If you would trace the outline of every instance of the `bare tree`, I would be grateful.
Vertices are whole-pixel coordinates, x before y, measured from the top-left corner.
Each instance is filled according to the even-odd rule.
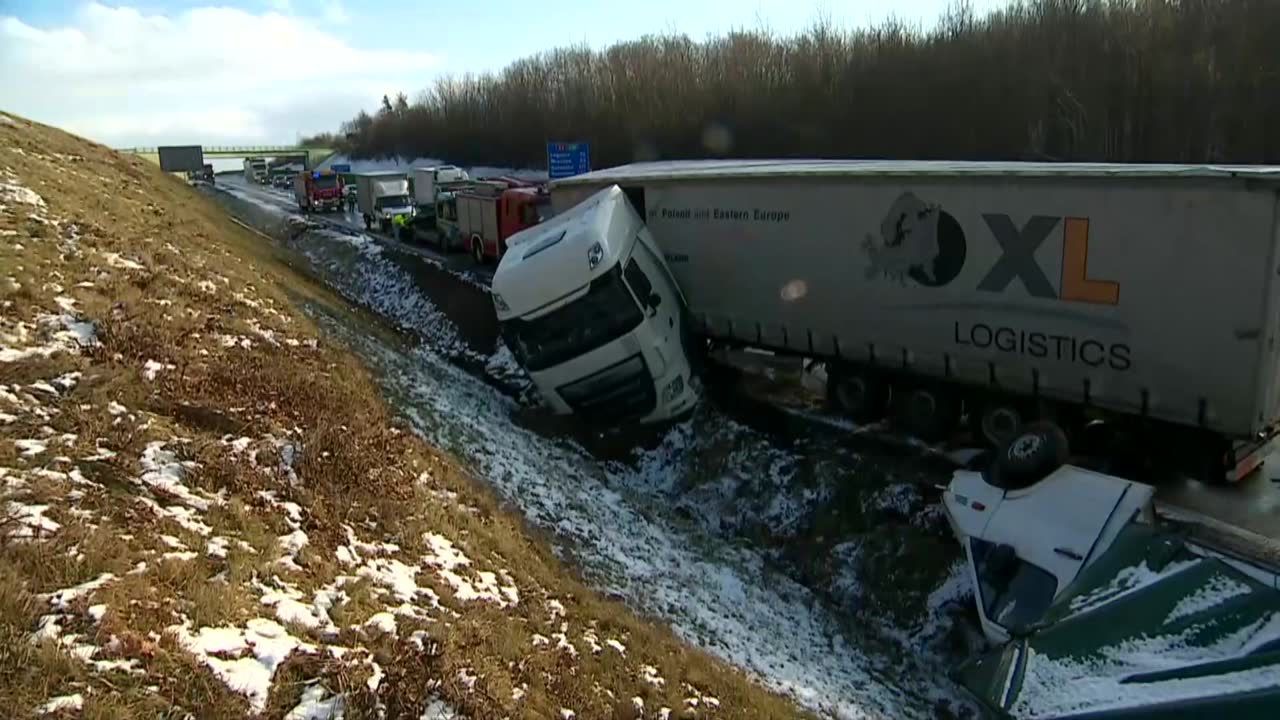
[[[383,101],[375,117],[363,112],[341,127],[352,151],[370,155],[402,154],[438,157],[464,163],[536,166],[542,162],[545,140],[590,140],[597,165],[651,158],[792,156],[1153,161],[1280,162],[1280,56],[1273,39],[1280,36],[1280,2],[1269,0],[1024,0],[980,16],[966,0],[957,0],[929,30],[891,19],[874,28],[846,31],[823,17],[797,36],[779,37],[766,30],[738,30],[700,42],[672,33],[619,43],[599,51],[583,46],[560,48],[516,61],[498,73],[441,78],[411,103],[403,93]]]

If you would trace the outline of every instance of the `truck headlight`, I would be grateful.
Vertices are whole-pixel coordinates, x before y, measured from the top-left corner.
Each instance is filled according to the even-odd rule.
[[[493,302],[496,308],[501,311],[506,312],[510,310],[508,305],[499,293],[493,292],[492,295]]]
[[[663,404],[668,404],[672,402],[681,395],[684,390],[684,381],[682,375],[678,375],[675,379],[670,382],[663,390]]]
[[[589,270],[594,270],[602,260],[603,256],[603,246],[598,242],[594,242],[588,251],[588,258]]]

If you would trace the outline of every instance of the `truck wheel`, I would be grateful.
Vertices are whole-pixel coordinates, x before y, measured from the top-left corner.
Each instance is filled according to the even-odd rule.
[[[856,422],[863,423],[877,420],[883,417],[887,408],[889,396],[889,386],[884,380],[871,373],[854,369],[828,366],[827,393],[828,402],[831,407]]]
[[[959,404],[953,394],[938,388],[926,386],[894,388],[893,397],[893,419],[897,425],[916,437],[927,442],[934,442],[942,439],[954,430],[960,418]]]
[[[484,248],[482,240],[479,236],[472,236],[471,241],[471,253],[474,260],[477,264],[484,264],[485,260]]]
[[[1023,427],[1025,419],[1021,409],[1013,403],[998,400],[988,402],[982,406],[978,419],[977,428],[985,440],[993,447],[1000,448],[1007,442]]]
[[[994,486],[1005,489],[1018,489],[1028,487],[1043,479],[1067,462],[1069,454],[1067,437],[1061,428],[1051,422],[1037,422],[1022,427],[998,451],[988,474],[988,481]]]

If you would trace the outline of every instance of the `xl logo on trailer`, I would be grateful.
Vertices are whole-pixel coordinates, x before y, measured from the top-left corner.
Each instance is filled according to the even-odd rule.
[[[1016,278],[1031,296],[1065,301],[1108,305],[1118,305],[1120,286],[1118,282],[1089,278],[1088,270],[1089,219],[1074,217],[1032,216],[1020,229],[1007,214],[983,214],[983,220],[1001,249],[1001,254],[979,282],[976,289],[992,292],[1004,292]],[[935,287],[947,285],[958,276],[966,261],[967,245],[964,231],[954,217],[937,206],[926,203],[908,191],[897,198],[881,223],[879,239],[868,233],[862,245],[869,259],[867,277],[882,275],[905,284],[907,277],[923,286]],[[1061,269],[1058,288],[1054,287],[1035,258],[1035,252],[1060,225],[1062,241]]]

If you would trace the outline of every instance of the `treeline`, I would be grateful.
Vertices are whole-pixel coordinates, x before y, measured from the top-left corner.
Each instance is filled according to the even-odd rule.
[[[644,159],[711,157],[840,157],[1280,163],[1280,0],[1030,0],[981,16],[959,3],[928,32],[892,21],[873,29],[844,31],[822,21],[798,36],[782,38],[763,31],[737,32],[700,43],[683,36],[647,37],[596,51],[584,48],[560,49],[515,62],[498,74],[444,78],[411,102],[403,95],[343,125],[345,147],[358,156],[431,156],[464,163],[541,167],[546,140],[590,140],[596,167]]]

